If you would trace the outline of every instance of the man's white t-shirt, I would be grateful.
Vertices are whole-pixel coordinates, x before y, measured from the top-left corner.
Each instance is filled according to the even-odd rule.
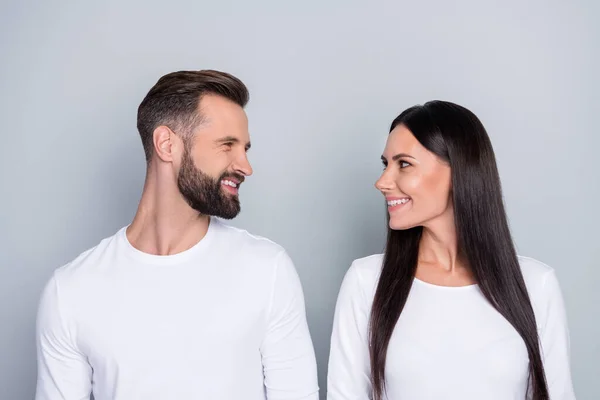
[[[459,287],[442,287],[415,279],[404,308],[393,332],[388,348],[385,374],[388,400],[525,400],[528,386],[528,354],[524,342],[513,326],[497,312],[484,297],[478,285]],[[368,336],[368,325],[371,308],[383,261],[382,254],[355,260],[345,277],[337,301],[331,345],[328,378],[328,400],[364,400],[372,398]],[[575,400],[570,373],[569,336],[562,295],[555,273],[549,266],[530,258],[519,257],[519,262],[534,311],[540,339],[543,362],[551,400]]]
[[[318,399],[318,389],[315,356],[306,320],[303,292],[294,265],[282,247],[266,239],[257,237],[212,218],[206,236],[189,250],[174,255],[158,256],[140,252],[128,242],[125,228],[56,271],[45,287],[40,304],[37,323],[38,367],[36,400],[88,400],[92,391],[96,400],[149,400],[184,399],[265,400]]]

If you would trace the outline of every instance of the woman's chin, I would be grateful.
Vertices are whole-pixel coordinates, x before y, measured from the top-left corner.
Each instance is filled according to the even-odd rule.
[[[418,224],[409,224],[405,221],[398,221],[390,220],[389,223],[389,228],[392,230],[407,230],[415,227]]]

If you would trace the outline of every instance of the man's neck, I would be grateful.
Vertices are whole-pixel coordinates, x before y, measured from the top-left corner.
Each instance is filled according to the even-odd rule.
[[[147,179],[136,214],[131,224],[127,229],[127,238],[134,247],[145,253],[159,255],[170,255],[179,253],[189,249],[199,242],[207,233],[210,222],[209,216],[199,214],[196,210],[192,209],[182,196],[174,183],[159,185],[156,180]]]

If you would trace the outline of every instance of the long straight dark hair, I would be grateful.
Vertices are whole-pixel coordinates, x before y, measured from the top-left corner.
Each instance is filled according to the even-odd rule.
[[[459,254],[464,256],[484,296],[491,304],[517,331],[525,343],[529,358],[529,378],[534,400],[547,400],[549,396],[541,355],[534,313],[526,288],[509,228],[503,203],[500,181],[493,149],[486,130],[478,118],[470,111],[456,104],[440,101],[432,101],[420,106],[414,106],[401,113],[391,124],[390,132],[399,125],[405,125],[424,147],[449,164],[451,169],[452,196]],[[385,366],[389,341],[405,304],[414,279],[417,266],[422,227],[417,227],[405,230],[388,230],[387,243],[382,268],[371,311],[369,330],[371,373],[374,400],[381,400],[385,391]]]

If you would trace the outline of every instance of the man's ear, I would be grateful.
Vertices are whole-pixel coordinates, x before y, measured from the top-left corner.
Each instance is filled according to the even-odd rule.
[[[178,144],[174,142],[177,140],[175,133],[169,128],[167,126],[161,125],[156,128],[153,133],[153,141],[154,151],[156,155],[161,161],[166,162],[173,162],[175,158],[174,153],[176,150]]]

